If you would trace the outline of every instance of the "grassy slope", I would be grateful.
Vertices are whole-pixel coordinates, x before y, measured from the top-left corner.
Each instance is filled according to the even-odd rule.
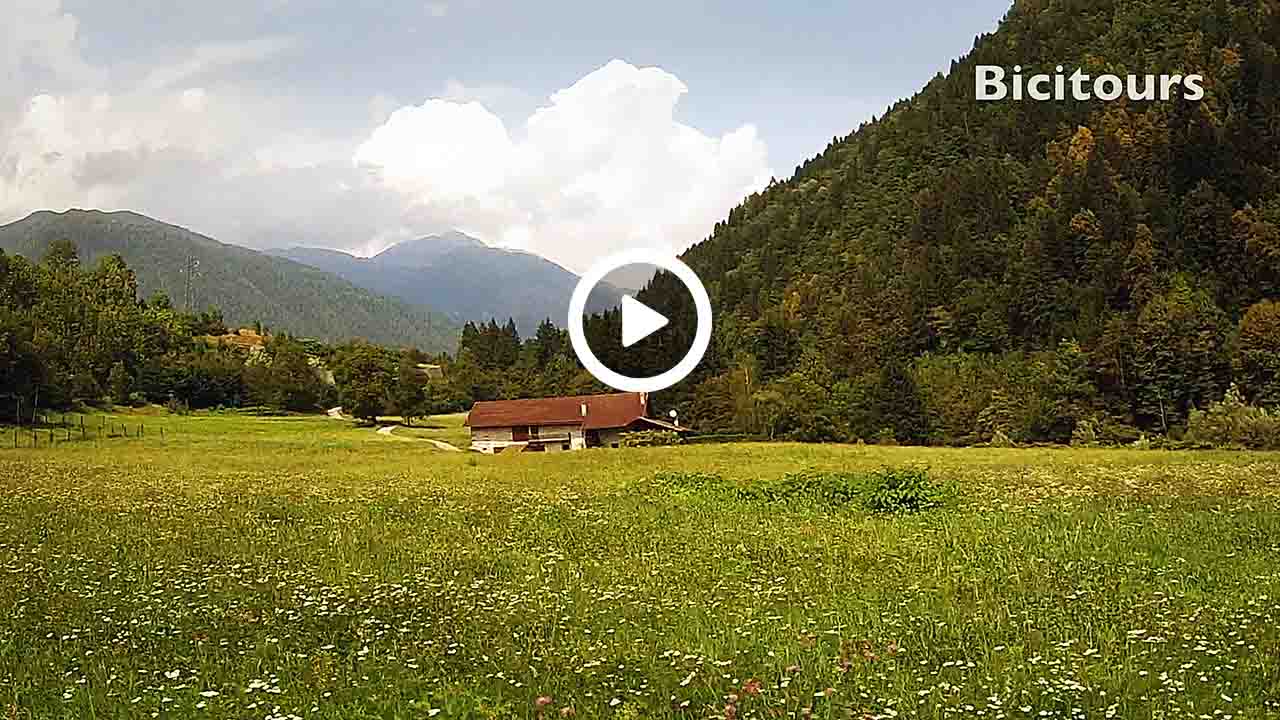
[[[448,716],[535,717],[534,699],[544,693],[582,717],[723,717],[727,694],[740,694],[739,716],[861,715],[1026,717],[1037,713],[1167,717],[1222,713],[1261,718],[1279,713],[1280,455],[1043,450],[960,450],[779,445],[730,445],[491,457],[441,452],[326,418],[147,417],[148,439],[35,451],[0,451],[0,617],[0,708],[20,717],[261,717],[270,713],[318,717],[425,717],[432,707]],[[961,489],[953,507],[912,517],[873,517],[856,508],[768,507],[707,496],[667,494],[644,481],[657,469],[713,470],[744,482],[805,468],[855,469],[922,462]]]

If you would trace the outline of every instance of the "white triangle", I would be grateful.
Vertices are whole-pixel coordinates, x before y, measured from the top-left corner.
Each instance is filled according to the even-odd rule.
[[[667,325],[669,321],[666,317],[655,311],[628,295],[623,295],[621,304],[622,312],[622,344],[625,349]]]

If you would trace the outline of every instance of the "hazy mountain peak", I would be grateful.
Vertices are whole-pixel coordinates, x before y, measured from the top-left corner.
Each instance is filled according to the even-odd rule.
[[[484,249],[488,247],[481,241],[458,231],[450,231],[445,233],[400,242],[369,258],[375,263],[405,267],[424,267],[432,264],[441,257],[449,253],[466,249]]]
[[[368,259],[336,251],[302,247],[268,251],[337,275],[362,288],[445,312],[459,320],[479,320],[514,318],[522,333],[532,333],[544,318],[561,324],[567,315],[569,299],[580,277],[550,260],[529,252],[492,247],[463,233],[455,231],[401,242]],[[597,311],[617,305],[622,292],[603,282],[593,294],[587,309]]]

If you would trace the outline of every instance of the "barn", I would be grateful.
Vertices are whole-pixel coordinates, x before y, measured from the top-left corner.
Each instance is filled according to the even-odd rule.
[[[681,427],[659,420],[647,417],[647,393],[614,393],[595,395],[479,402],[474,404],[466,419],[471,435],[471,449],[487,453],[499,452],[513,447],[525,451],[544,451],[555,452],[594,447],[618,447],[625,433],[640,430],[659,430],[684,431]]]

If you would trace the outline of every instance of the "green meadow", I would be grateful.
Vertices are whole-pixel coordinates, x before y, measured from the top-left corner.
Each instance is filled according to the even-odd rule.
[[[971,718],[1280,718],[1280,454],[1052,449],[944,449],[776,444],[708,445],[492,456],[444,452],[414,436],[466,442],[459,416],[432,418],[390,437],[331,418],[199,414],[112,417],[146,424],[146,436],[0,451],[0,718]],[[933,507],[916,513],[874,511],[865,500],[884,468],[926,469]]]

